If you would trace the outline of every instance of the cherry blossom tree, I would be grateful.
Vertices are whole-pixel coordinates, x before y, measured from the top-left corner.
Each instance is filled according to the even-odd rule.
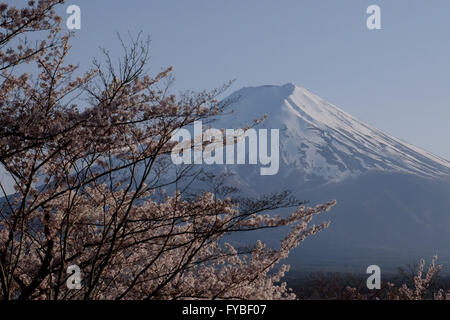
[[[376,290],[370,293],[363,293],[360,289],[348,286],[343,294],[344,299],[353,300],[369,300],[373,299],[380,300],[450,300],[450,290],[446,294],[443,289],[433,289],[431,285],[433,281],[441,270],[443,265],[436,265],[437,260],[437,256],[434,256],[425,272],[425,260],[421,259],[417,269],[411,276],[413,285],[413,287],[409,287],[407,284],[403,283],[400,287],[396,287],[392,282],[387,282],[382,286],[381,290]]]
[[[94,61],[91,68],[83,73],[78,66],[68,63],[71,35],[62,31],[55,7],[64,2],[57,0],[31,1],[22,9],[0,3],[0,164],[13,181],[14,193],[7,193],[4,181],[0,181],[0,187],[3,194],[0,204],[0,299],[287,299],[296,297],[281,280],[290,267],[279,263],[306,238],[327,227],[328,223],[311,225],[312,216],[333,207],[334,201],[308,209],[285,192],[246,200],[204,192],[188,196],[187,187],[199,176],[193,166],[175,167],[170,161],[173,133],[199,120],[207,124],[227,109],[228,103],[218,101],[219,96],[228,86],[210,91],[174,95],[169,92],[171,67],[152,77],[145,72],[148,61],[148,42],[136,36],[127,44],[122,40],[124,55],[116,64],[105,49],[102,61]],[[267,247],[261,242],[244,248],[236,248],[223,240],[226,235],[283,226],[292,227],[276,249]],[[82,273],[81,289],[69,289],[66,282],[71,275],[67,269],[76,264]],[[288,216],[269,215],[268,211],[296,206]]]

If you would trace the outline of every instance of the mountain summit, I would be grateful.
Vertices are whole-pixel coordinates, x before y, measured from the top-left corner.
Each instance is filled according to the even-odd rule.
[[[376,170],[378,171],[414,174],[424,177],[450,177],[450,162],[412,145],[402,141],[356,118],[305,89],[294,84],[289,83],[281,86],[244,87],[234,93],[229,97],[235,102],[232,106],[235,111],[231,119],[224,118],[223,124],[228,123],[243,125],[255,118],[267,114],[268,118],[261,126],[280,130],[280,159],[285,169],[284,175],[298,174],[301,172],[305,182],[312,180],[320,179],[325,182],[337,182],[349,177],[355,177],[363,173]]]
[[[375,264],[392,271],[397,267],[423,257],[429,258],[435,254],[439,255],[441,263],[450,264],[450,252],[447,247],[450,242],[450,163],[426,151],[393,137],[354,117],[307,90],[292,84],[279,86],[246,87],[230,95],[234,112],[219,120],[219,125],[224,128],[240,128],[267,113],[268,117],[258,128],[280,129],[280,161],[278,174],[271,176],[259,176],[259,169],[254,166],[222,166],[229,172],[233,173],[234,183],[243,193],[255,196],[288,189],[298,198],[308,200],[311,206],[328,200],[337,199],[338,203],[330,215],[322,218],[331,222],[330,228],[315,237],[293,252],[290,262],[294,269],[311,270],[340,270],[364,272],[368,265]],[[255,238],[276,245],[267,233],[261,232]]]

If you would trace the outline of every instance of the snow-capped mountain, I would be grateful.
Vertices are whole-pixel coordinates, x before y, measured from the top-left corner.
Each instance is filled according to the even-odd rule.
[[[230,95],[231,107],[235,112],[225,116],[215,126],[221,128],[240,128],[267,113],[268,118],[256,128],[280,129],[280,165],[278,174],[271,176],[260,176],[258,167],[247,165],[218,166],[235,174],[233,182],[243,193],[252,196],[290,189],[297,198],[307,200],[311,206],[336,198],[337,204],[328,215],[321,216],[316,219],[331,221],[331,227],[310,240],[292,253],[289,263],[297,270],[344,270],[364,273],[368,265],[377,264],[385,271],[393,271],[396,267],[438,254],[443,265],[450,265],[450,163],[428,152],[393,137],[354,117],[310,92],[293,84],[280,86],[246,87]],[[280,235],[261,232],[254,235],[252,239],[260,239],[275,246]],[[450,267],[445,272],[450,274]]]
[[[355,177],[365,172],[376,170],[390,172],[409,173],[426,177],[446,177],[450,175],[450,162],[440,158],[426,151],[391,136],[356,118],[305,89],[293,84],[287,84],[282,86],[272,86],[248,87],[238,90],[229,97],[234,102],[232,107],[235,111],[230,118],[225,116],[220,122],[225,126],[239,127],[252,122],[250,121],[267,113],[268,118],[260,127],[280,129],[280,165],[283,169],[279,173],[285,176],[298,175],[300,171],[305,182],[320,179],[325,182],[337,182],[349,177]]]

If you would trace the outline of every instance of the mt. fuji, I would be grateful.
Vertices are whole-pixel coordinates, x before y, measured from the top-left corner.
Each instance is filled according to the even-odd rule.
[[[236,105],[236,112],[233,119],[223,119],[230,123],[244,123],[264,114],[268,114],[268,119],[263,123],[263,127],[280,129],[280,151],[281,161],[290,171],[295,170],[304,172],[305,181],[320,178],[327,182],[336,182],[341,181],[348,177],[354,177],[366,172],[375,170],[389,172],[407,173],[425,177],[450,177],[450,162],[391,136],[359,120],[333,105],[327,102],[305,89],[292,84],[287,84],[282,86],[268,86],[244,88],[231,95],[230,99],[237,99]]]
[[[319,234],[296,250],[290,259],[294,268],[324,268],[353,270],[365,272],[364,266],[375,264],[389,269],[438,254],[442,263],[450,264],[450,162],[389,135],[356,118],[305,89],[292,84],[278,86],[244,87],[228,97],[234,112],[220,117],[216,127],[241,128],[267,113],[268,118],[256,128],[280,129],[280,168],[278,174],[273,176],[260,176],[258,167],[248,165],[233,165],[223,166],[227,172],[233,173],[233,183],[244,193],[252,196],[290,189],[297,198],[308,200],[312,206],[335,198],[338,203],[329,216],[320,217],[325,220],[331,220],[330,228]],[[275,238],[264,232],[256,236],[269,243]]]

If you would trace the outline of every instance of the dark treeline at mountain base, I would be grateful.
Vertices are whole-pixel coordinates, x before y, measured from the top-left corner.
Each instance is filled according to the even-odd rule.
[[[407,287],[414,288],[417,282],[417,276],[420,270],[420,265],[416,263],[412,263],[403,267],[399,267],[397,273],[384,274],[381,283],[381,288],[369,290],[367,284],[368,274],[364,274],[340,272],[316,272],[306,273],[294,272],[289,274],[286,278],[288,285],[301,300],[404,300],[409,300],[399,289],[406,285]],[[431,279],[428,285],[421,291],[420,296],[416,297],[421,300],[430,300],[441,299],[440,295],[435,293],[450,291],[450,275],[442,275],[438,271]]]

